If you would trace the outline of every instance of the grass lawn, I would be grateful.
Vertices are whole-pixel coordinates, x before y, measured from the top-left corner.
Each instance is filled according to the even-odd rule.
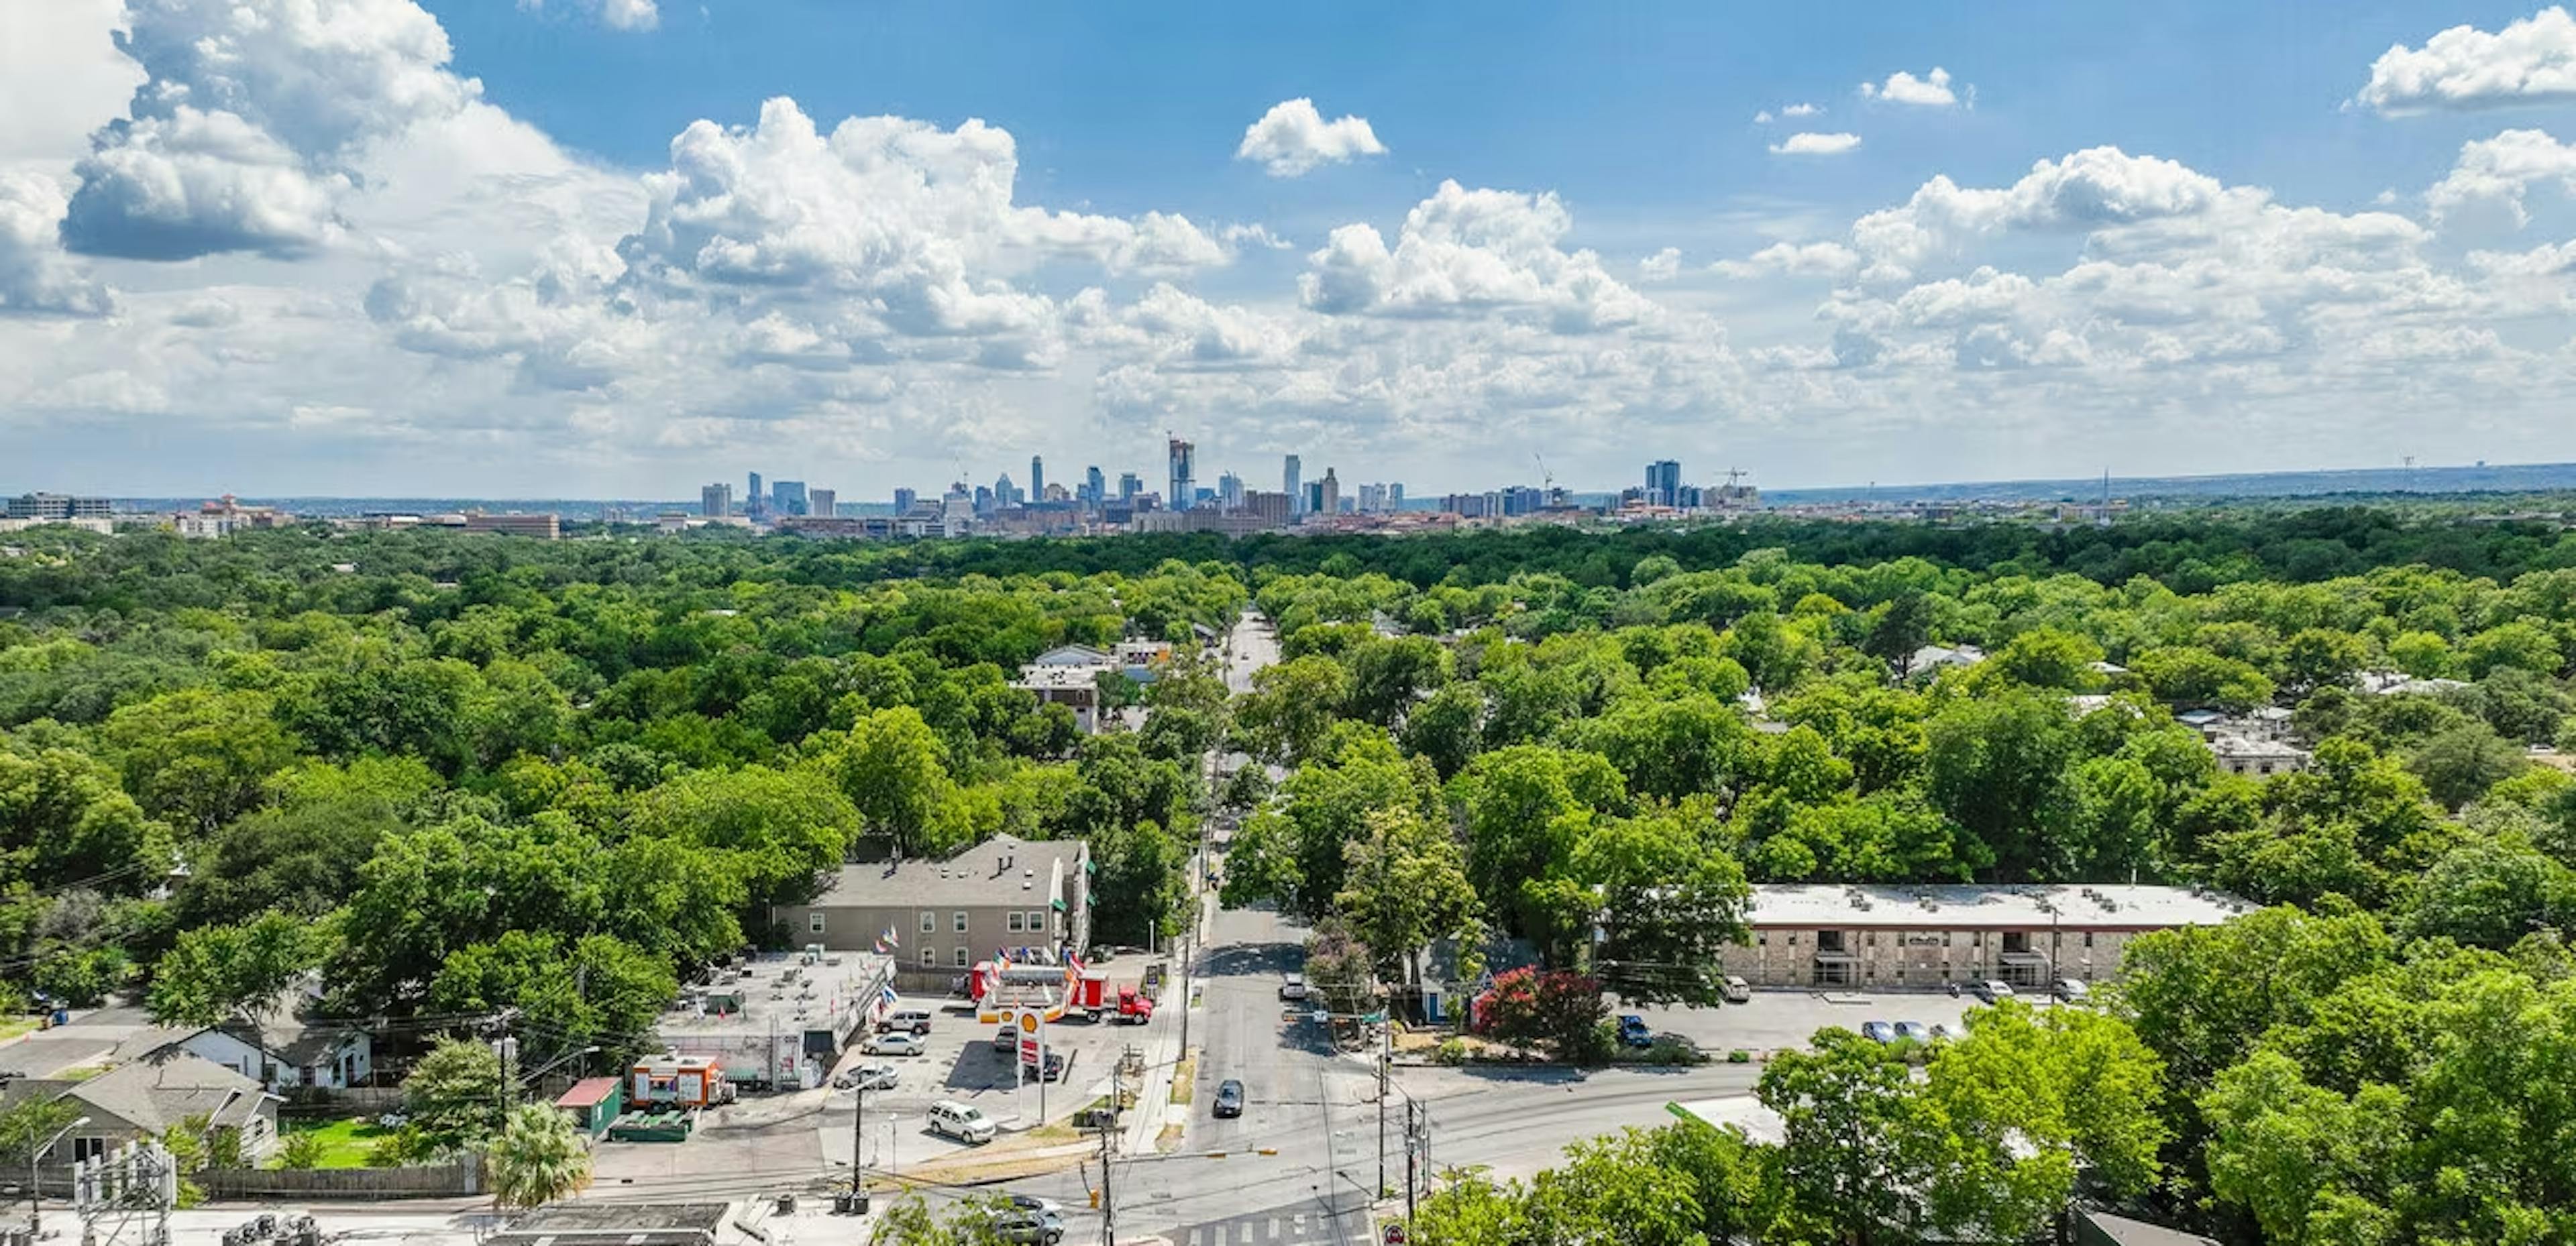
[[[0,1019],[0,1041],[6,1041],[34,1031],[38,1028],[38,1019],[30,1015]]]
[[[391,1135],[391,1131],[364,1119],[345,1119],[309,1124],[287,1124],[281,1128],[281,1150],[284,1140],[304,1133],[320,1137],[324,1148],[317,1169],[349,1169],[366,1167],[368,1155],[379,1141]],[[268,1164],[277,1167],[279,1155],[273,1151]]]

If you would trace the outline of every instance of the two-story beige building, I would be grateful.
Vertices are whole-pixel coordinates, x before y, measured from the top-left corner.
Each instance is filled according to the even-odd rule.
[[[875,951],[882,939],[894,964],[897,987],[908,992],[950,992],[979,961],[991,959],[999,949],[1039,948],[1051,955],[1088,950],[1090,861],[1084,840],[1029,841],[1006,835],[990,838],[945,860],[922,859],[843,865],[823,892],[807,905],[776,906],[771,912],[794,943],[844,951]]]
[[[1750,945],[1729,946],[1722,955],[1724,971],[1757,986],[1822,986],[1867,989],[1939,988],[1945,984],[2000,980],[2018,987],[2041,987],[2060,977],[2090,982],[2114,974],[2128,940],[2140,934],[2181,926],[2219,924],[2255,906],[2209,889],[2130,885],[1983,885],[1851,886],[1821,885],[1755,885],[1749,909]]]

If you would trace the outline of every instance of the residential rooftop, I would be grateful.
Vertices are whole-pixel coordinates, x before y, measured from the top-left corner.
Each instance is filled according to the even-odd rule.
[[[1754,885],[1747,920],[1752,926],[1777,928],[2006,929],[2130,930],[2218,924],[2255,907],[2243,900],[2211,889],[2140,885],[2028,885],[1944,884],[1903,886],[1779,885]]]
[[[1083,841],[1030,841],[999,834],[945,859],[910,858],[897,862],[844,865],[824,890],[806,907],[899,909],[948,908],[996,905],[1036,908],[1055,898],[1053,881],[1059,870],[1067,879],[1082,866]],[[907,927],[898,933],[905,938],[914,933]]]

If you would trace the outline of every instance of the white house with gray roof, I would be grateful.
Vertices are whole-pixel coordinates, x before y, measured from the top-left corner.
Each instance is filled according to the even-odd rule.
[[[11,1082],[0,1090],[0,1110],[31,1101],[62,1101],[90,1121],[74,1129],[57,1153],[66,1164],[104,1153],[129,1141],[156,1138],[194,1118],[204,1117],[208,1128],[237,1130],[244,1158],[254,1163],[275,1145],[278,1098],[251,1078],[174,1046],[80,1081],[30,1079]]]

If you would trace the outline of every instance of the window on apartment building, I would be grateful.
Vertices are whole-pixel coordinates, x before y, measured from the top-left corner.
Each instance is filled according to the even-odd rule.
[[[2088,931],[2083,934],[2082,939],[2082,946],[2087,949],[2091,949],[2094,945],[2094,934]]]
[[[104,1155],[109,1149],[109,1139],[99,1136],[82,1136],[74,1139],[72,1155],[74,1162],[82,1162]]]
[[[1029,933],[1036,934],[1044,931],[1046,927],[1044,913],[1040,911],[1031,911],[1026,914],[1026,927]]]
[[[1024,928],[1022,914],[1017,911],[1012,911],[1007,914],[1006,928],[1009,933],[1024,933]]]
[[[921,933],[935,933],[935,913],[927,911],[920,913],[919,929]]]
[[[969,967],[968,951],[962,946],[954,950],[953,961],[953,967],[962,969]]]
[[[954,911],[953,916],[953,929],[955,933],[962,934],[967,933],[969,928],[969,914],[965,911]]]
[[[826,923],[826,917],[824,913],[818,911],[809,913],[808,925],[810,934],[820,935],[825,933]]]
[[[1941,946],[1946,949],[1953,946],[1954,932],[1944,931],[1941,937]]]
[[[935,949],[928,947],[923,947],[920,951],[920,962],[925,968],[937,966],[937,955]]]
[[[1788,946],[1793,947],[1797,946],[1798,942],[1798,934],[1793,931],[1786,934],[1786,941]]]

